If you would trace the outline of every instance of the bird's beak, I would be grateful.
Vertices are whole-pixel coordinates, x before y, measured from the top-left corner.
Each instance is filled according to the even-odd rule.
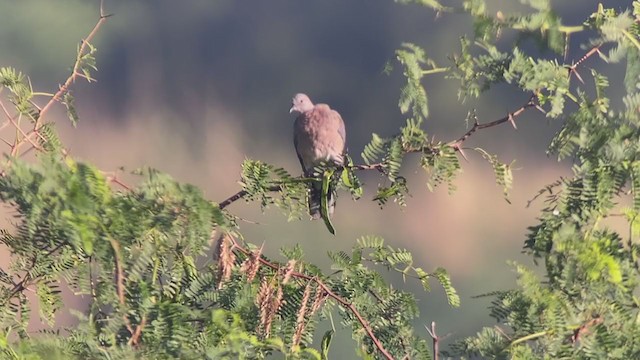
[[[294,112],[295,110],[295,106],[292,106],[289,111],[290,114]]]

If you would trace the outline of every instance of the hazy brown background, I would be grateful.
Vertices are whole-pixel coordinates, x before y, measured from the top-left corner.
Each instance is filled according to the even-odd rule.
[[[63,113],[57,112],[64,140],[74,155],[110,171],[122,165],[130,170],[147,164],[167,172],[180,180],[200,186],[210,199],[220,201],[238,190],[239,165],[244,158],[258,159],[300,172],[291,141],[292,120],[288,113],[292,94],[306,91],[315,101],[328,103],[341,112],[346,123],[350,151],[356,160],[372,133],[393,134],[404,121],[396,106],[402,80],[400,68],[388,76],[382,73],[385,64],[404,40],[424,45],[429,55],[444,66],[449,65],[446,56],[459,48],[459,37],[472,31],[468,17],[460,15],[437,16],[422,7],[399,5],[390,0],[282,0],[260,1],[202,0],[106,1],[107,12],[114,13],[96,38],[98,66],[97,84],[75,86],[81,121],[77,129],[70,129]],[[390,275],[395,285],[415,291],[420,300],[421,314],[419,325],[437,321],[440,334],[454,332],[453,337],[468,335],[493,321],[486,315],[487,299],[470,299],[473,295],[514,286],[514,276],[506,260],[531,261],[520,254],[527,226],[535,223],[536,209],[524,207],[539,188],[568,172],[569,165],[545,156],[546,145],[560,124],[533,112],[519,118],[517,132],[507,125],[477,133],[465,145],[483,147],[498,154],[505,163],[517,159],[511,206],[502,200],[501,189],[495,185],[490,166],[470,150],[453,196],[443,187],[432,193],[426,191],[424,174],[410,156],[404,169],[412,194],[404,211],[392,204],[381,211],[367,191],[364,200],[352,203],[346,194],[340,198],[334,223],[339,236],[331,236],[320,222],[301,221],[289,223],[276,209],[261,215],[254,204],[235,203],[229,210],[260,225],[240,224],[249,242],[266,244],[267,253],[275,256],[280,246],[301,243],[309,259],[328,268],[326,250],[349,249],[358,236],[375,233],[384,237],[391,246],[412,249],[416,264],[428,271],[440,266],[449,270],[462,299],[461,309],[449,309],[438,285],[430,294],[422,294],[417,284],[402,284],[400,277]],[[98,1],[76,0],[0,0],[0,66],[13,66],[30,75],[36,89],[51,92],[67,77],[79,39],[88,33],[96,19]],[[492,90],[478,102],[457,103],[457,83],[435,75],[425,81],[430,98],[431,115],[426,125],[428,133],[443,141],[455,138],[465,131],[464,116],[474,106],[481,122],[497,119],[524,102],[528,95],[505,87]],[[596,9],[597,1],[557,1],[556,7],[567,25],[576,25]],[[354,355],[345,336],[338,336],[335,346],[342,359]],[[585,36],[574,38],[567,58],[576,60],[585,52],[576,46]],[[370,191],[380,179],[369,173],[364,178]],[[604,1],[605,6],[629,7],[631,1]],[[525,8],[507,1],[499,6],[504,11]],[[612,72],[612,82],[621,77],[620,73]],[[598,66],[598,60],[593,59],[586,66]],[[537,49],[533,44],[525,43],[526,49]],[[505,47],[513,37],[507,33]]]

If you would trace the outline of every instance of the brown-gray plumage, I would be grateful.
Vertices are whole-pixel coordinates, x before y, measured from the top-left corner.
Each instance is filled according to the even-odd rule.
[[[343,165],[346,142],[345,126],[340,114],[325,104],[318,104],[314,105],[306,94],[299,93],[293,97],[290,112],[297,114],[294,126],[294,143],[297,154],[304,172],[305,176],[313,176],[313,168],[323,162],[332,162],[338,165]],[[309,214],[315,219],[320,217],[322,185],[320,182],[314,182],[310,189],[309,198]],[[333,214],[335,206],[335,191],[333,187],[329,190],[328,199],[328,205],[329,215]]]

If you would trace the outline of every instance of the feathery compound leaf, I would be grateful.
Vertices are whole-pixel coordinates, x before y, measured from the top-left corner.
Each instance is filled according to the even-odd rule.
[[[366,164],[371,164],[377,162],[381,157],[385,153],[388,140],[384,139],[377,135],[378,134],[372,133],[372,140],[365,146],[363,151],[361,155]]]
[[[520,49],[515,48],[512,55],[512,59],[508,68],[505,73],[505,80],[509,83],[517,84],[521,88],[538,94],[538,99],[541,105],[548,103],[551,105],[551,109],[547,112],[547,116],[557,118],[563,113],[566,97],[573,98],[569,88],[569,79],[566,68],[555,61],[538,59],[525,55]]]
[[[508,69],[511,58],[511,54],[499,52],[496,47],[486,43],[476,44],[487,53],[477,56],[472,55],[470,42],[465,36],[460,39],[461,47],[460,54],[453,55],[452,59],[454,66],[448,77],[459,80],[460,82],[460,87],[458,91],[458,98],[463,101],[469,98],[477,98],[480,94],[489,89],[495,84],[505,82],[504,73]]]
[[[401,96],[399,102],[400,111],[404,114],[411,110],[414,118],[420,122],[428,116],[428,101],[426,91],[422,85],[421,80],[424,75],[423,65],[427,63],[434,63],[428,59],[423,49],[414,44],[408,43],[404,43],[403,48],[396,51],[397,60],[403,65],[404,70],[403,72],[407,82],[401,91]]]
[[[358,248],[361,249],[369,248],[374,249],[380,249],[383,247],[384,243],[384,239],[381,237],[373,235],[369,235],[358,238],[357,240],[356,240]]]
[[[408,194],[408,188],[406,184],[406,178],[399,176],[395,180],[390,186],[379,186],[376,194],[373,200],[377,201],[380,207],[382,207],[387,203],[389,199],[393,199],[393,201],[402,207],[406,206],[406,197]]]
[[[39,144],[44,150],[46,152],[53,153],[59,151],[62,147],[62,143],[55,129],[55,123],[51,122],[42,124],[37,131],[39,135],[36,138]]]
[[[385,259],[386,262],[389,266],[394,267],[399,264],[410,265],[413,263],[413,258],[411,253],[405,249],[397,249],[393,250],[389,249],[391,250],[387,255]]]
[[[382,161],[386,170],[388,177],[390,181],[394,182],[398,179],[401,166],[402,166],[403,156],[404,155],[403,146],[400,138],[395,138],[389,142],[388,145],[387,151]]]
[[[268,200],[266,193],[270,183],[270,174],[273,167],[260,161],[256,161],[247,159],[242,163],[242,184],[244,188],[248,193],[248,198],[251,199],[258,197],[262,200],[262,207],[267,206]]]
[[[67,110],[68,117],[73,127],[76,127],[79,119],[75,105],[75,99],[71,94],[70,92],[66,92],[63,96],[62,102],[65,106]]]
[[[455,150],[450,146],[446,144],[441,144],[434,147],[428,152],[425,152],[421,158],[421,166],[427,173],[429,177],[427,181],[427,186],[431,192],[432,191],[443,182],[447,184],[449,192],[452,193],[456,188],[454,182],[456,175],[462,170]]]
[[[20,72],[13,68],[9,67],[0,67],[0,84],[1,86],[9,88],[10,91],[14,91],[14,89],[19,86],[24,86],[25,81],[26,77]]]
[[[503,188],[504,199],[510,204],[509,195],[509,191],[512,185],[513,176],[512,175],[511,168],[512,164],[506,164],[502,163],[498,160],[496,155],[492,155],[488,153],[484,150],[480,148],[473,149],[478,152],[492,165],[494,173],[496,180],[496,184]]]
[[[91,73],[93,71],[97,71],[95,55],[97,48],[87,41],[83,41],[83,43],[79,44],[77,49],[78,55],[77,71],[83,75],[88,82],[96,81],[92,78]],[[89,50],[84,53],[81,52],[83,44]]]
[[[442,268],[438,268],[431,275],[436,278],[443,288],[447,297],[448,304],[453,307],[460,307],[460,299],[456,291],[453,287],[449,276],[446,270]]]
[[[420,122],[411,118],[406,120],[406,124],[401,129],[401,136],[400,134],[401,144],[403,149],[409,149],[413,150],[418,149],[422,149],[426,144],[428,140],[427,135],[424,130],[420,128]]]
[[[33,107],[29,102],[33,95],[32,90],[28,82],[28,78],[23,74],[15,69],[10,67],[0,68],[0,89],[7,88],[11,94],[9,98],[16,108],[19,113],[28,115],[33,108]]]

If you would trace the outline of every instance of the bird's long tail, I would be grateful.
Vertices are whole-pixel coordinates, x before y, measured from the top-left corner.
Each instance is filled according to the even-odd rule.
[[[309,213],[312,219],[321,219],[322,189],[322,182],[313,182],[308,195]],[[336,191],[334,183],[329,183],[329,189],[327,195],[328,216],[331,217],[334,212],[336,201]]]

